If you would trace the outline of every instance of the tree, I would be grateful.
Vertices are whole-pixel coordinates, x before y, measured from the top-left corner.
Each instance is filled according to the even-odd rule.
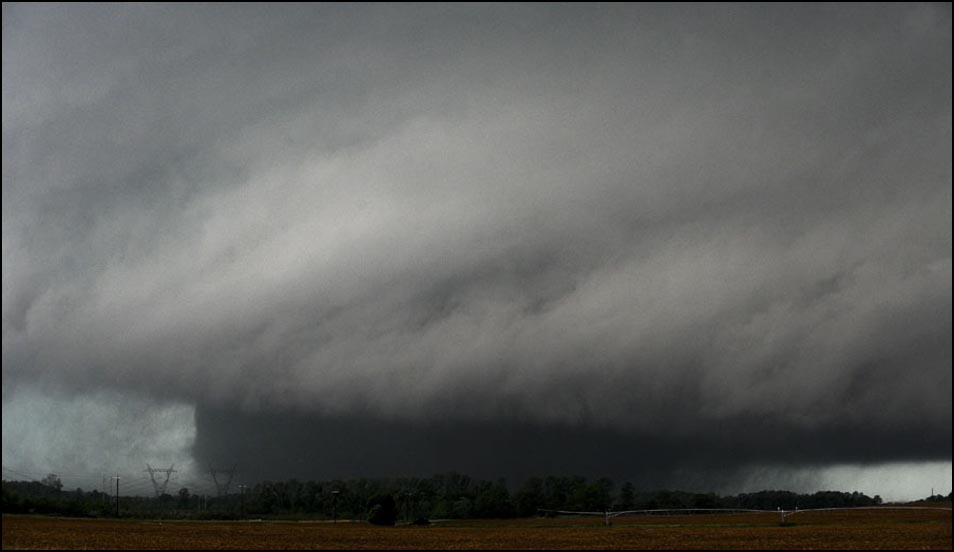
[[[718,496],[713,493],[703,494],[705,493],[698,493],[693,495],[692,502],[692,508],[705,509],[718,508]]]
[[[499,480],[495,483],[484,481],[478,483],[473,506],[473,513],[474,517],[483,518],[507,518],[513,516],[513,507],[509,491],[504,480]]]
[[[58,476],[54,473],[49,473],[41,482],[41,483],[58,491],[62,490],[63,484]]]
[[[587,485],[583,489],[583,506],[586,510],[593,511],[608,510],[613,501],[611,496],[613,484],[611,480],[607,478],[601,478]]]
[[[395,501],[391,495],[379,495],[372,498],[369,502],[368,521],[373,524],[378,525],[394,525],[397,518],[397,510]]]
[[[629,510],[634,508],[635,500],[635,489],[633,483],[627,482],[622,485],[620,492],[619,499],[617,505],[617,509],[622,510]]]
[[[544,481],[538,477],[534,477],[527,480],[517,492],[514,497],[516,505],[517,515],[521,517],[528,517],[536,514],[541,509],[545,507]]]

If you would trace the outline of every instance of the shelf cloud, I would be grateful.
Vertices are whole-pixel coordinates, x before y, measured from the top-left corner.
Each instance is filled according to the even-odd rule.
[[[678,483],[680,477],[726,477],[749,465],[804,465],[951,460],[952,270],[951,11],[950,4],[877,6],[136,6],[3,5],[3,416],[19,390],[90,399],[105,391],[195,408],[195,462],[237,462],[256,477],[378,475],[458,469],[490,477],[573,471]]]

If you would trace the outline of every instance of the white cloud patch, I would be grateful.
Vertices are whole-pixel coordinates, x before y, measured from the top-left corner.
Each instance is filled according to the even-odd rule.
[[[124,494],[150,494],[154,493],[148,474],[144,472],[148,463],[155,468],[168,468],[174,464],[177,471],[169,485],[194,479],[199,476],[191,459],[191,450],[195,440],[194,407],[184,404],[170,404],[108,391],[72,396],[45,392],[28,387],[20,387],[4,398],[2,415],[4,479],[42,479],[49,473],[57,473],[68,490],[78,487],[86,490],[101,489],[103,476],[121,475]]]

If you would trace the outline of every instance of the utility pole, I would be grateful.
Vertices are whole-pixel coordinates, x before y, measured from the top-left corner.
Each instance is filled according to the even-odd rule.
[[[415,515],[414,501],[415,497],[415,493],[411,491],[407,491],[405,494],[405,517],[409,524],[412,522]]]
[[[119,490],[119,486],[120,476],[114,476],[116,483],[116,517],[118,518],[120,515],[120,505]]]
[[[341,492],[338,490],[334,490],[332,491],[333,501],[333,523],[335,523],[336,525],[337,519],[337,514],[336,505],[338,494]]]
[[[247,486],[243,484],[238,485],[240,492],[240,518],[244,518],[245,514],[244,503],[244,496]]]

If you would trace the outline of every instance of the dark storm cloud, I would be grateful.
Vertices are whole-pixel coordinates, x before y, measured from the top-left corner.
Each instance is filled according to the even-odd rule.
[[[793,464],[951,458],[951,17],[949,5],[856,7],[648,6],[619,7],[147,6],[3,6],[3,399],[24,383],[84,394],[104,386],[197,405],[197,458],[217,460],[263,449],[257,471],[315,455],[311,442],[334,441],[336,452],[315,470],[385,472],[373,450],[401,450],[400,469],[466,468],[476,473],[587,470],[611,456],[609,472],[637,466],[662,473],[669,465],[727,471],[743,463]]]

